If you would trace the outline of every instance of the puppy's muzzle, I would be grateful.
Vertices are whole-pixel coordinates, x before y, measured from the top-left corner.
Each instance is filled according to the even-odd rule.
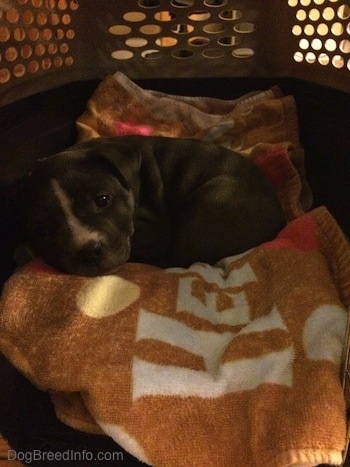
[[[90,266],[99,266],[101,260],[103,255],[103,247],[101,242],[95,241],[91,241],[82,247],[76,255],[76,260],[83,265]]]
[[[118,270],[121,265],[128,261],[130,254],[130,246],[129,242],[125,242],[120,245],[120,247],[112,248],[105,243],[97,240],[91,240],[80,247],[71,258],[69,262],[69,270],[74,273],[89,276],[102,275],[114,273]]]

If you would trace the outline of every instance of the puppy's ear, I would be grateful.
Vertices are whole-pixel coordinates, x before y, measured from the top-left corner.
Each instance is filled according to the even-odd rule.
[[[115,142],[117,143],[107,143],[99,145],[89,151],[89,157],[91,157],[101,165],[101,164],[110,172],[114,174],[124,188],[128,189],[133,188],[138,179],[142,157],[141,151],[137,147]]]

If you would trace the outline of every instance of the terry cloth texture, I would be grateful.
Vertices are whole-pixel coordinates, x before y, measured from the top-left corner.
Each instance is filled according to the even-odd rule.
[[[143,462],[157,466],[255,467],[330,464],[340,464],[345,443],[345,405],[339,373],[350,295],[350,251],[346,240],[332,217],[325,208],[319,208],[291,222],[274,241],[264,244],[241,255],[224,259],[213,267],[198,262],[188,269],[162,270],[151,266],[129,263],[121,267],[117,275],[91,278],[63,275],[35,260],[16,272],[5,285],[0,304],[0,351],[38,387],[51,392],[59,419],[75,428],[95,433],[105,433]]]
[[[304,160],[304,151],[300,145],[298,131],[298,119],[293,96],[283,96],[278,87],[267,91],[251,93],[238,99],[229,101],[204,97],[194,97],[176,96],[142,89],[120,72],[105,78],[100,84],[87,104],[85,112],[77,119],[77,126],[80,140],[103,136],[111,136],[129,134],[156,135],[161,136],[191,138],[219,143],[259,163],[264,171],[266,161],[274,168],[273,180],[288,220],[295,218],[311,208],[312,194],[305,177]]]

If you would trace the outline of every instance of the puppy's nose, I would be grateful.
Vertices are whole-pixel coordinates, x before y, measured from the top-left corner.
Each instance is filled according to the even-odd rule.
[[[90,241],[92,242],[87,243],[79,252],[77,256],[79,261],[80,261],[87,264],[96,265],[98,264],[100,259],[101,259],[102,253],[102,246],[100,242],[94,241]]]

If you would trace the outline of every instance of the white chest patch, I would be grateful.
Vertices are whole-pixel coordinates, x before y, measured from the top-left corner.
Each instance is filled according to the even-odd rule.
[[[77,216],[73,213],[72,208],[72,201],[56,179],[51,179],[51,185],[61,207],[63,211],[74,240],[75,244],[78,246],[83,246],[92,241],[103,242],[106,240],[104,234],[98,231],[92,229],[88,226],[83,224]]]

